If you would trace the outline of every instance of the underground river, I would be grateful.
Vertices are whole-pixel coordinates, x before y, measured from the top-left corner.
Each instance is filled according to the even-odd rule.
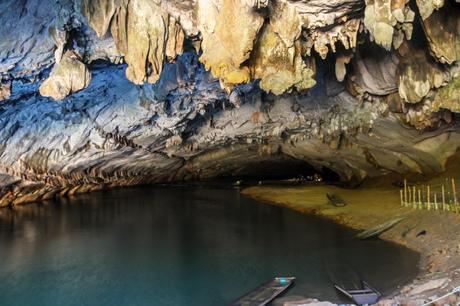
[[[360,241],[353,238],[356,232],[328,221],[296,212],[285,208],[259,203],[240,194],[238,190],[221,188],[153,187],[138,187],[81,195],[76,197],[0,210],[0,298],[3,305],[226,305],[274,276],[297,276],[297,283],[287,294],[298,294],[323,300],[339,301],[331,283],[339,282],[349,287],[363,278],[384,293],[390,293],[417,275],[418,254],[395,244],[379,240]]]

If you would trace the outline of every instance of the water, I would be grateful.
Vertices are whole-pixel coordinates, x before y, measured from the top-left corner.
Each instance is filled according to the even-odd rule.
[[[382,291],[389,292],[417,275],[418,254],[396,245],[381,241],[359,241],[352,238],[355,232],[321,219],[306,216],[284,208],[258,203],[242,196],[237,191],[229,189],[183,188],[134,188],[84,195],[63,201],[0,210],[0,305],[225,305],[272,277],[279,275],[298,277],[296,285],[289,293],[324,299],[338,300],[330,281],[357,280],[362,277]]]

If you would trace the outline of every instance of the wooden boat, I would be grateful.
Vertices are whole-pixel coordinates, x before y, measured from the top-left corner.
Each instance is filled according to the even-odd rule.
[[[334,284],[335,289],[344,295],[351,299],[358,305],[371,305],[376,303],[382,295],[381,293],[372,287],[364,281],[362,281],[362,289],[355,290],[351,290],[345,289],[338,285]]]
[[[345,201],[342,198],[335,194],[331,194],[327,193],[326,195],[329,201],[329,203],[337,207],[342,207],[347,205]]]
[[[277,277],[272,280],[260,286],[247,294],[243,296],[230,306],[262,306],[266,305],[272,301],[278,296],[287,290],[295,281],[295,277]]]

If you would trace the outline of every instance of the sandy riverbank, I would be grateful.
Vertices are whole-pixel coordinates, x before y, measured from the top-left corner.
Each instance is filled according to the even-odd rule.
[[[394,186],[391,179],[385,178],[368,182],[356,189],[345,189],[329,185],[307,186],[257,186],[244,189],[242,193],[260,201],[288,207],[304,213],[312,214],[328,218],[336,222],[356,229],[365,230],[402,215],[406,216],[404,220],[380,236],[381,238],[401,244],[421,253],[420,273],[419,277],[391,296],[381,300],[380,305],[420,305],[442,295],[460,285],[460,215],[452,212],[417,210],[401,207],[400,202],[399,187]],[[343,207],[336,207],[328,203],[325,193],[335,193],[344,199],[349,205]],[[437,305],[460,305],[460,296],[453,295],[437,303]],[[422,183],[435,185],[441,182],[447,176],[441,176]],[[460,174],[453,166],[446,175]]]

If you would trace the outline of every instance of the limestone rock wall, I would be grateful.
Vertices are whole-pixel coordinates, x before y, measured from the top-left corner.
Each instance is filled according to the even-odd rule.
[[[337,173],[342,180],[358,182],[364,178],[394,172],[434,173],[442,171],[446,161],[459,147],[459,69],[460,6],[456,1],[380,0],[317,0],[94,0],[32,0],[6,1],[0,3],[0,120],[0,206],[8,205],[98,189],[108,186],[203,178],[248,173],[262,163],[266,165],[288,162],[304,163],[321,171],[328,169]]]

